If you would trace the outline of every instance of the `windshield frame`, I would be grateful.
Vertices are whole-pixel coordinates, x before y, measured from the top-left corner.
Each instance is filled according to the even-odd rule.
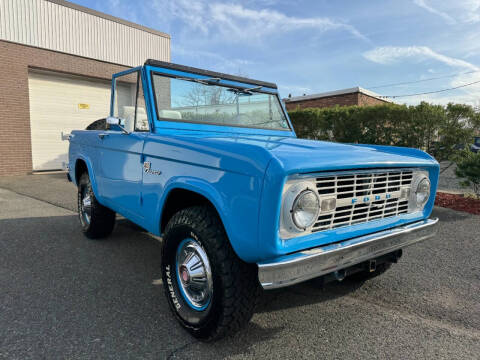
[[[294,132],[290,119],[276,89],[265,86],[262,86],[261,89],[256,89],[251,92],[256,93],[262,93],[274,96],[283,115],[286,121],[288,128],[276,128],[248,125],[234,124],[216,123],[212,122],[207,123],[200,121],[177,119],[164,118],[159,116],[159,111],[155,87],[153,79],[155,75],[186,81],[190,79],[194,82],[200,80],[207,80],[212,77],[179,71],[181,74],[174,73],[162,68],[151,68],[148,72],[149,74],[153,100],[154,112],[158,121],[161,122],[167,122],[191,124],[197,124],[205,126],[220,126],[226,128],[235,128],[252,129],[277,132],[292,133]],[[231,80],[220,77],[220,80],[211,85],[242,90],[251,88],[255,88],[259,87],[253,83],[245,83]]]

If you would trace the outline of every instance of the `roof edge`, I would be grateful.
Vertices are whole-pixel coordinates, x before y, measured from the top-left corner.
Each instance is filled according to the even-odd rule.
[[[149,65],[187,72],[214,77],[218,77],[224,79],[251,84],[257,85],[270,88],[277,89],[277,84],[243,77],[202,69],[177,64],[151,59],[145,60],[145,65]]]
[[[297,96],[283,99],[286,102],[294,102],[322,98],[340,95],[344,95],[354,93],[360,93],[377,99],[386,102],[392,102],[387,99],[383,98],[378,94],[376,93],[358,86],[356,87],[343,89],[326,92],[308,95],[302,96]]]
[[[138,29],[152,34],[171,39],[170,35],[154,29],[125,20],[93,9],[67,1],[63,0],[45,0],[45,1],[86,13],[91,15],[103,18],[126,26]]]

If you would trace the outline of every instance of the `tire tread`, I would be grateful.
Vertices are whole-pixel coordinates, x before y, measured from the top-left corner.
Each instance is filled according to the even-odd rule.
[[[82,186],[87,186],[92,200],[92,211],[90,224],[86,227],[82,226],[82,230],[85,235],[86,236],[91,239],[100,239],[105,238],[111,234],[114,228],[116,215],[114,211],[100,204],[97,200],[93,191],[88,173],[84,172],[80,177],[78,191],[78,208],[79,216],[81,216],[80,210],[81,204],[81,190]]]
[[[172,217],[166,227],[165,235],[176,226],[189,225],[202,234],[202,240],[208,243],[209,250],[212,252],[211,256],[217,263],[218,276],[222,279],[222,302],[217,323],[208,332],[198,331],[191,326],[190,329],[193,335],[201,338],[206,341],[216,340],[226,335],[235,333],[249,322],[254,313],[261,290],[258,281],[258,273],[255,265],[243,262],[235,253],[228,239],[222,224],[217,215],[209,206],[196,206],[181,210]],[[190,327],[180,319],[186,328]]]

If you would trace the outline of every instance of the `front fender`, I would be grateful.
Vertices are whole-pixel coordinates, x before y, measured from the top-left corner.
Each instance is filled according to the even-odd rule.
[[[187,177],[179,177],[169,180],[165,185],[164,194],[156,210],[156,218],[161,220],[161,218],[165,204],[170,194],[173,190],[180,189],[191,191],[200,194],[210,201],[218,213],[225,227],[227,226],[228,220],[223,211],[226,211],[226,207],[222,198],[213,186],[207,182],[200,179],[194,179]],[[160,220],[157,223],[158,228],[156,232],[161,233],[160,224]]]
[[[155,234],[160,235],[160,221],[166,201],[171,191],[178,189],[182,189],[194,192],[199,194],[206,198],[215,208],[222,222],[233,249],[240,258],[248,262],[254,262],[257,254],[258,246],[257,236],[258,222],[258,207],[260,184],[255,178],[228,173],[224,173],[222,179],[213,184],[200,178],[182,177],[184,176],[171,178],[165,185],[163,193],[155,212]],[[234,176],[236,181],[232,182]]]

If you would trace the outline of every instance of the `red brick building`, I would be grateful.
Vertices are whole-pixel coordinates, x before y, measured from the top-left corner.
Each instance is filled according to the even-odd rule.
[[[304,108],[313,108],[332,107],[337,105],[342,106],[349,106],[353,105],[364,106],[377,105],[391,102],[381,97],[378,94],[360,87],[352,88],[315,94],[284,98],[284,100],[287,110],[294,110],[297,108],[303,109]]]
[[[112,74],[143,63],[148,57],[170,62],[170,36],[153,29],[148,28],[62,0],[32,0],[26,1],[0,0],[0,115],[0,176],[7,175],[25,174],[33,171],[62,170],[68,161],[66,134],[75,129],[83,129],[94,120],[108,116],[110,99],[110,84]]]

